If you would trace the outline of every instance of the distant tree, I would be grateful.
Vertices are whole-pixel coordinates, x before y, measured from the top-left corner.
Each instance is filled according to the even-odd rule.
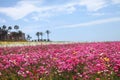
[[[6,25],[3,25],[2,28],[4,30],[6,30],[7,26],[6,28]]]
[[[36,34],[37,38],[38,36],[38,42],[39,40],[40,33],[38,31]]]
[[[12,32],[9,32],[13,29],[12,28],[11,26],[7,27],[8,26],[4,25],[0,27],[0,40],[4,41],[9,40],[15,40],[13,41],[22,40],[24,38],[25,40],[25,33],[24,33],[21,31],[19,30],[18,32],[19,26],[17,25],[15,25],[14,28],[16,31]]]
[[[10,26],[9,25],[8,30],[12,30],[12,27]]]
[[[20,29],[18,32],[19,36],[22,36],[23,33]]]
[[[32,37],[29,35],[27,35],[27,40],[31,41],[30,40]]]
[[[4,42],[7,38],[7,36],[8,30],[6,30],[7,26],[5,25],[3,25],[2,28],[2,37]]]
[[[2,28],[0,26],[0,40],[2,40]]]
[[[7,35],[6,36],[7,40],[10,40],[10,34],[9,36],[11,29],[12,31],[12,27],[10,26],[9,26],[6,31],[7,31]]]
[[[18,32],[19,26],[17,25],[15,25],[14,28],[17,32],[14,32],[15,41],[19,40],[19,30]]]
[[[50,41],[49,37],[50,31],[48,30],[46,30],[47,37],[47,41]]]
[[[12,27],[10,26],[8,28],[8,33],[9,31],[8,35],[12,29]]]
[[[22,35],[23,33],[20,29],[17,34],[18,36],[18,40],[21,40],[22,39]]]
[[[12,40],[17,41],[18,39],[18,33],[16,32],[11,32]]]
[[[41,37],[41,41],[43,41],[43,32],[39,32],[39,33]]]
[[[18,25],[15,25],[14,28],[16,31],[20,28],[19,27]]]

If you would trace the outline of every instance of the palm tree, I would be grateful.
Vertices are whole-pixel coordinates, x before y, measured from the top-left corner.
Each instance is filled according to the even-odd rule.
[[[39,32],[39,33],[41,37],[41,41],[43,41],[43,32]]]
[[[7,28],[6,25],[3,25],[2,28],[4,30]]]
[[[19,27],[20,26],[16,25],[15,24],[14,29],[17,31],[16,33],[14,33],[15,40],[17,41],[19,38],[19,33],[17,33],[18,31]]]
[[[6,40],[8,31],[5,29],[7,28],[6,25],[3,25],[2,28],[2,34],[3,38],[2,36],[3,40]]]
[[[12,28],[10,25],[7,30],[7,40],[10,40],[10,31]]]
[[[9,25],[8,30],[11,30],[13,28],[10,26]]]
[[[38,31],[36,34],[37,38],[38,36],[38,42],[39,40],[40,33]]]
[[[2,40],[2,28],[0,26],[0,40]]]
[[[50,41],[49,37],[50,31],[48,30],[46,30],[47,37],[47,41]]]
[[[23,33],[20,29],[18,32],[18,39],[21,40],[22,40],[22,35]]]
[[[18,32],[11,32],[12,40],[16,41],[18,36],[17,33]]]
[[[13,29],[12,28],[10,25],[8,28],[8,32],[9,32]]]
[[[30,40],[32,37],[29,35],[27,35],[27,40],[31,41]]]
[[[16,31],[20,28],[19,27],[18,25],[15,25],[14,28]]]

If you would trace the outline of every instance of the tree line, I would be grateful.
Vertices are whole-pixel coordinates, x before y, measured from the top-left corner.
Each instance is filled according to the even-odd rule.
[[[47,37],[47,39],[43,39],[43,37],[44,33],[42,32],[36,32],[36,35],[38,39],[34,41],[50,41],[49,34],[52,33],[48,30],[46,30],[45,33]],[[29,35],[27,35],[27,40],[31,41],[30,40],[32,37]],[[32,39],[32,41],[33,41],[33,40]]]
[[[25,40],[25,32],[24,34],[21,30],[17,30],[19,29],[19,26],[17,25],[14,26],[14,28],[11,27],[13,26],[8,26],[8,27],[5,25],[4,25],[0,27],[0,41],[18,41]],[[11,32],[12,28],[13,29],[15,29],[16,31]]]
[[[25,36],[25,32],[24,34],[20,29],[19,31],[19,26],[18,25],[14,25],[12,29],[12,26],[8,26],[8,27],[5,25],[4,25],[0,27],[0,41],[27,41],[28,40],[29,42],[32,37],[29,35],[28,34],[26,38]],[[45,33],[41,32],[36,32],[36,35],[38,39],[34,41],[50,41],[49,37],[50,31],[48,30],[45,31],[47,38],[48,39],[43,39],[43,34]],[[13,29],[15,29],[15,31],[10,31]],[[32,39],[32,41],[33,41],[33,40]]]

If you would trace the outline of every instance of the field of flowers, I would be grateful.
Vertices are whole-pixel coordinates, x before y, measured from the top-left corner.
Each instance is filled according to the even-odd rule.
[[[42,45],[31,46],[7,47],[1,47],[0,50],[0,80],[120,80],[120,42],[96,42],[92,43],[82,43],[66,44],[62,44],[56,45],[58,44]]]
[[[31,46],[42,45],[55,44],[63,44],[74,43],[72,42],[66,42],[68,41],[64,42],[57,42],[59,41],[55,42],[56,41],[52,42],[53,41],[47,42],[30,42],[25,41],[21,42],[0,42],[0,47],[8,47],[21,46]]]

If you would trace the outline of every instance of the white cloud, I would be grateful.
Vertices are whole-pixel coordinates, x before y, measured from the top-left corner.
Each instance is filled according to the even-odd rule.
[[[46,6],[37,8],[36,12],[39,14],[32,15],[34,16],[31,18],[37,21],[42,19],[40,18],[46,18],[57,15],[62,14],[70,14],[74,12],[76,10],[75,5],[79,3],[74,3],[76,2],[72,3],[69,3],[61,5],[60,5]]]
[[[120,4],[120,0],[113,0],[111,1],[115,4]]]
[[[15,6],[11,7],[0,7],[0,13],[6,14],[8,16],[15,20],[21,19],[30,14],[36,13],[35,14],[34,16],[33,14],[31,18],[37,21],[41,19],[42,18],[49,17],[61,14],[70,14],[77,10],[77,8],[82,7],[80,6],[84,6],[86,7],[88,11],[92,12],[97,11],[102,8],[106,6],[107,6],[107,0],[75,0],[67,1],[67,3],[65,3],[57,5],[56,4],[49,6],[43,5],[44,0],[21,0],[23,1],[19,1]],[[116,3],[120,2],[120,1],[116,0],[112,0]]]
[[[0,19],[0,23],[6,23],[6,20],[1,18]]]
[[[100,12],[88,13],[88,15],[90,15],[90,16],[103,16],[103,15],[106,15],[105,13],[99,13]],[[108,14],[107,15],[108,15]]]
[[[0,8],[0,12],[6,14],[8,16],[9,16],[15,20],[16,20],[20,19],[33,12],[37,9],[36,8],[33,4],[35,4],[27,1],[20,1],[22,2],[18,2],[16,6],[12,7],[8,7]]]
[[[83,27],[89,26],[102,24],[107,23],[120,21],[120,17],[112,17],[114,18],[110,18],[98,20],[88,22],[77,24],[72,24],[66,25],[62,25],[62,27],[58,27],[59,29],[62,28],[70,28]]]
[[[88,11],[96,11],[106,6],[106,0],[81,0],[80,3],[80,5],[82,5],[86,7]]]
[[[32,5],[25,5],[21,6],[18,10],[18,7],[12,8],[3,8],[1,9],[0,7],[0,12],[2,12],[6,14],[6,15],[12,17],[10,18],[16,19],[14,20],[20,19],[32,12],[33,12],[34,8]]]
[[[42,1],[22,1],[18,2],[15,6],[11,7],[0,7],[0,13],[6,14],[8,16],[15,20],[21,19],[30,14],[31,13],[36,12],[37,13],[35,17],[33,16],[34,19],[37,20],[42,17],[47,17],[60,13],[58,12],[62,12],[67,13],[65,12],[70,13],[72,13],[75,9],[73,6],[73,2],[72,4],[70,3],[69,5],[69,3],[66,5],[60,5],[46,6],[40,6],[41,2]]]
[[[25,18],[24,17],[23,21],[28,22],[29,22],[29,20]]]

